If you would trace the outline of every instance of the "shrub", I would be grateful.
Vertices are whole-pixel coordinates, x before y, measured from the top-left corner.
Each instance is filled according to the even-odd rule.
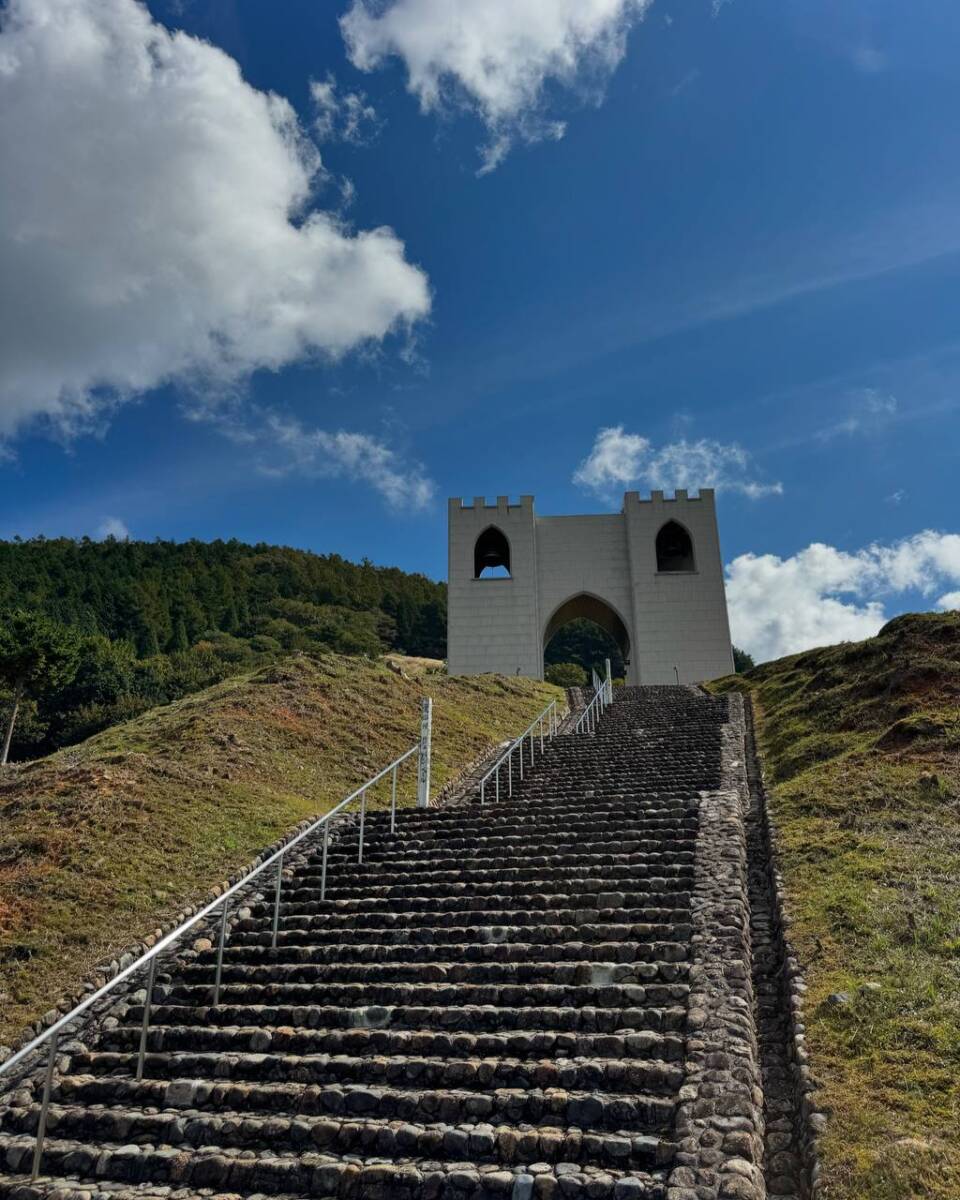
[[[588,681],[587,673],[584,668],[574,663],[562,663],[550,664],[547,668],[545,674],[546,681],[559,687],[585,687]]]

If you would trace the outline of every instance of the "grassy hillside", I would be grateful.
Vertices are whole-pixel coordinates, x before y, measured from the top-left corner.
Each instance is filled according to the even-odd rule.
[[[794,937],[808,981],[808,1038],[822,1099],[832,1113],[824,1145],[828,1200],[955,1200],[960,1194],[960,613],[903,616],[889,623],[877,638],[788,657],[714,685],[718,690],[743,687],[754,695],[774,819],[781,837]]]
[[[518,733],[559,689],[520,678],[449,679],[419,660],[401,675],[384,665],[331,655],[320,660],[300,656],[224,682],[105,731],[85,742],[33,763],[9,768],[0,776],[0,1043],[45,1010],[62,991],[75,988],[92,966],[191,902],[304,817],[322,813],[417,739],[420,697],[434,697],[433,788],[439,788],[490,743]],[[413,799],[413,768],[402,776],[404,800]]]

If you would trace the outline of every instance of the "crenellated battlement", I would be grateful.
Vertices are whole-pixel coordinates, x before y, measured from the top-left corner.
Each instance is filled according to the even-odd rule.
[[[499,510],[516,509],[533,511],[533,495],[522,495],[513,503],[508,496],[497,496],[494,502],[488,503],[485,496],[474,497],[469,504],[464,498],[451,498],[448,503],[450,510]]]

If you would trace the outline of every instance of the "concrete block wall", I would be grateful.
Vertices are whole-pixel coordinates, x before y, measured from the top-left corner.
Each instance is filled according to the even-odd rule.
[[[693,683],[733,672],[733,662],[713,489],[703,489],[693,498],[679,488],[672,499],[655,490],[647,500],[635,492],[625,494],[623,514],[630,556],[635,648],[639,676],[637,683],[670,683]],[[659,530],[672,519],[687,529],[694,547],[694,570],[690,572],[657,572],[656,539]]]
[[[448,669],[451,675],[467,675],[489,672],[542,678],[542,659],[539,649],[540,620],[537,599],[537,563],[532,496],[521,496],[517,504],[511,504],[505,495],[489,506],[483,497],[475,497],[471,506],[456,498],[448,502]],[[479,535],[491,524],[502,530],[510,546],[511,578],[474,578],[474,548]]]
[[[522,496],[517,504],[501,496],[491,505],[481,496],[468,505],[458,498],[448,501],[448,668],[451,674],[501,673],[543,677],[543,637],[552,616],[561,605],[579,595],[595,596],[619,617],[629,637],[628,683],[692,683],[729,673],[733,667],[713,490],[703,489],[696,498],[679,489],[672,500],[656,490],[648,500],[627,492],[620,514],[536,518],[532,496]],[[479,535],[492,524],[501,530],[511,546],[511,579],[474,579],[474,548]],[[686,528],[694,545],[694,570],[687,572],[657,572],[656,533],[672,518]]]

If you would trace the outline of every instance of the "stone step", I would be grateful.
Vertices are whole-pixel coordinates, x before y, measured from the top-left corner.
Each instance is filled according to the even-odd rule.
[[[495,801],[489,792],[483,805],[475,794],[468,803],[423,809],[403,807],[397,809],[396,824],[406,830],[426,829],[459,831],[464,828],[495,829],[503,822],[518,824],[566,819],[578,820],[582,815],[601,819],[630,815],[674,817],[696,814],[696,804],[684,793],[667,789],[662,792],[637,791],[628,776],[623,776],[616,790],[607,795],[584,799],[583,788],[570,795],[559,795],[552,800],[511,799],[506,796],[505,778],[501,785],[501,800]],[[390,817],[388,809],[370,809],[366,817],[367,828],[379,833],[389,831]]]
[[[300,1118],[316,1117],[453,1124],[487,1122],[634,1132],[663,1131],[674,1116],[675,1099],[638,1089],[629,1093],[528,1086],[464,1088],[447,1084],[434,1089],[418,1081],[411,1086],[368,1083],[251,1083],[243,1081],[127,1081],[106,1077],[66,1077],[58,1086],[58,1096],[49,1107],[48,1128],[56,1137],[87,1137],[102,1141],[129,1141],[280,1149],[327,1148]],[[36,1131],[39,1104],[24,1108],[7,1107],[0,1116],[0,1130],[22,1134]],[[160,1114],[155,1109],[172,1109],[183,1110]],[[421,1145],[414,1153],[427,1153],[430,1149]],[[256,1121],[255,1137],[248,1132]]]
[[[221,1026],[288,1026],[311,1029],[439,1029],[451,1033],[460,1029],[477,1034],[488,1031],[529,1030],[556,1032],[612,1032],[636,1030],[679,1031],[684,1027],[686,995],[659,1002],[641,1002],[620,1006],[590,1006],[586,1008],[544,1005],[497,1006],[474,1003],[444,1003],[384,1006],[370,1001],[353,1006],[322,1005],[317,1003],[222,1003],[217,1007],[171,1004],[152,1006],[149,1047],[153,1049],[173,1048],[163,1041],[156,1027],[165,1025],[202,1027]],[[138,1039],[143,1005],[130,1005],[126,1016],[135,1026]],[[104,1044],[113,1045],[118,1030],[104,1032]]]
[[[465,1028],[462,1016],[456,1027],[442,1018],[434,1028],[392,1026],[314,1027],[286,1025],[152,1025],[148,1040],[147,1073],[159,1078],[171,1073],[198,1077],[216,1072],[228,1079],[237,1071],[267,1072],[272,1058],[294,1069],[303,1056],[465,1057],[544,1057],[681,1060],[684,1052],[684,1011],[679,1009],[635,1011],[631,1014],[632,1028],[626,1029],[609,1022],[610,1032],[545,1029],[501,1026],[489,1032]],[[139,1046],[140,1026],[128,1025],[106,1031],[100,1042],[106,1049],[74,1053],[72,1060],[78,1071],[88,1073],[129,1068]]]
[[[669,846],[661,839],[646,843],[609,844],[602,852],[581,852],[580,847],[547,854],[516,853],[503,855],[492,865],[465,860],[461,855],[439,851],[422,859],[399,860],[395,865],[388,859],[373,862],[367,854],[362,864],[358,864],[353,855],[342,861],[336,872],[336,879],[346,884],[367,880],[380,880],[385,883],[408,882],[412,879],[428,879],[431,875],[456,877],[462,870],[464,879],[494,877],[501,871],[522,878],[521,872],[532,872],[538,875],[544,871],[582,869],[589,875],[615,867],[629,869],[633,864],[680,863],[695,861],[693,838]],[[297,868],[296,878],[304,883],[321,880],[322,868],[316,864]]]
[[[296,963],[395,966],[406,970],[409,964],[435,963],[439,966],[485,963],[515,964],[548,961],[553,965],[564,963],[583,964],[687,961],[690,951],[686,939],[674,929],[674,940],[608,942],[592,945],[583,942],[543,943],[495,941],[433,945],[396,946],[372,944],[348,945],[336,944],[320,945],[312,943],[297,944],[279,936],[276,950],[271,946],[269,933],[263,935],[263,944],[251,941],[249,934],[235,935],[224,947],[224,963],[247,964]],[[200,953],[198,961],[202,963],[216,962],[216,950]]]
[[[555,1167],[540,1158],[526,1170],[516,1171],[507,1163],[476,1167],[471,1161],[392,1160],[360,1153],[345,1157],[310,1151],[297,1156],[259,1155],[229,1148],[214,1152],[165,1146],[133,1145],[94,1147],[56,1138],[46,1140],[42,1161],[43,1174],[91,1181],[97,1192],[116,1200],[155,1195],[157,1184],[173,1189],[167,1196],[241,1197],[248,1196],[298,1197],[311,1196],[319,1200],[466,1200],[540,1200],[545,1196],[575,1200],[666,1200],[665,1171],[578,1166],[574,1158],[583,1135],[573,1130],[562,1137]],[[34,1139],[21,1135],[0,1138],[0,1157],[13,1174],[0,1179],[0,1197],[12,1200],[38,1200],[49,1192],[26,1190]],[[130,1186],[121,1190],[104,1191],[109,1181]],[[41,1178],[33,1188],[48,1186],[54,1181]],[[538,1145],[545,1135],[536,1133]]]
[[[225,1006],[262,1005],[266,1003],[307,1003],[319,1006],[445,1006],[490,1005],[502,1007],[548,1007],[561,1004],[582,1007],[617,1008],[647,1005],[659,1006],[682,1002],[687,998],[688,986],[684,982],[629,984],[566,985],[545,983],[505,984],[412,983],[371,982],[327,983],[305,983],[223,984],[219,1002]],[[174,1004],[185,1004],[200,1008],[211,1003],[212,985],[194,985],[175,982],[167,986],[158,985],[156,994],[163,997],[160,1008]]]
[[[545,871],[592,876],[614,872],[625,874],[640,868],[650,869],[659,865],[683,865],[695,862],[695,855],[692,845],[665,851],[659,850],[659,843],[653,843],[650,847],[626,853],[618,849],[599,855],[584,855],[573,853],[564,856],[518,857],[504,860],[502,865],[473,867],[452,856],[448,858],[449,866],[424,866],[415,878],[429,887],[434,883],[512,880],[538,880]],[[412,881],[408,870],[391,871],[382,863],[374,870],[364,864],[357,864],[353,872],[338,871],[338,879],[353,885],[376,883],[380,885],[405,884]],[[320,880],[322,872],[318,865],[297,868],[296,881],[303,885]]]
[[[508,908],[521,901],[533,909],[552,909],[563,908],[605,910],[632,909],[669,902],[674,896],[689,894],[693,879],[687,874],[682,876],[639,878],[632,879],[629,890],[609,889],[597,880],[578,888],[574,885],[570,891],[562,890],[562,881],[552,886],[547,881],[542,892],[523,884],[505,884],[502,890],[503,906]],[[355,914],[374,914],[383,909],[400,916],[426,912],[449,913],[487,909],[497,898],[497,892],[487,885],[479,888],[450,895],[418,894],[397,898],[365,894],[349,899],[319,898],[319,888],[312,892],[314,899],[300,898],[295,887],[281,894],[280,916],[327,913],[340,917]],[[274,903],[262,900],[247,905],[252,916],[273,916]]]
[[[327,904],[317,904],[315,911],[281,915],[280,926],[282,930],[301,929],[315,931],[319,940],[341,940],[351,932],[369,934],[390,930],[418,931],[436,929],[446,926],[459,928],[477,925],[495,928],[518,927],[548,930],[561,927],[590,928],[660,924],[684,924],[689,922],[689,896],[677,893],[667,897],[645,896],[650,903],[641,908],[581,909],[479,909],[443,912],[435,911],[406,914],[386,911],[363,913],[341,913]],[[269,922],[272,909],[257,917],[239,918],[235,926],[238,930],[260,932]],[[327,939],[320,935],[325,931],[332,936]]]
[[[541,925],[460,925],[376,928],[366,925],[359,929],[318,927],[308,919],[298,926],[290,918],[278,931],[278,945],[325,947],[336,947],[348,952],[361,946],[374,946],[380,948],[478,944],[483,945],[525,944],[560,948],[565,944],[583,944],[586,958],[607,945],[622,945],[650,940],[688,942],[692,930],[687,910],[662,910],[671,919],[628,923],[617,922]],[[225,951],[233,945],[270,945],[272,933],[268,922],[244,919],[231,932]]]
[[[424,898],[422,904],[408,900],[409,907],[391,907],[382,903],[366,908],[353,902],[305,901],[297,905],[280,905],[280,925],[284,928],[299,927],[306,921],[330,928],[363,928],[397,925],[412,927],[427,924],[529,924],[602,923],[611,919],[623,923],[662,919],[665,912],[687,912],[690,900],[689,890],[678,887],[630,893],[598,893],[569,896],[562,894],[524,896],[525,908],[507,906],[492,910],[483,897]],[[272,919],[274,906],[261,902],[249,906],[251,915],[238,921],[239,928],[251,929]]]
[[[575,986],[644,985],[659,982],[671,983],[686,978],[687,964],[682,960],[625,963],[603,962],[579,962],[558,963],[533,960],[518,962],[456,962],[408,963],[389,961],[381,963],[351,962],[330,963],[269,961],[260,963],[239,962],[234,959],[222,963],[221,985],[255,985],[274,984],[282,988],[291,983],[330,984],[446,984]],[[211,985],[214,981],[216,965],[213,960],[184,966],[177,974],[177,985]]]
[[[511,1056],[502,1045],[494,1055],[465,1057],[417,1054],[246,1054],[224,1061],[216,1054],[149,1055],[145,1061],[145,1079],[186,1078],[222,1082],[226,1079],[265,1082],[296,1082],[301,1084],[350,1083],[471,1087],[561,1087],[571,1091],[597,1089],[609,1092],[637,1090],[666,1094],[682,1085],[676,1060],[681,1049],[678,1040],[646,1038],[651,1048],[671,1051],[673,1059],[650,1057],[615,1058],[559,1057],[530,1059]],[[136,1056],[95,1052],[71,1056],[71,1071],[74,1076],[113,1076],[119,1088],[124,1073],[132,1085]],[[129,1099],[117,1091],[117,1100]]]
[[[692,863],[669,863],[619,865],[601,873],[586,874],[576,869],[543,871],[535,878],[476,879],[471,878],[425,881],[417,874],[397,883],[378,883],[379,871],[371,871],[368,878],[349,883],[336,873],[330,873],[325,898],[329,900],[380,899],[390,902],[424,897],[441,898],[466,895],[476,898],[523,896],[531,894],[556,894],[595,893],[613,890],[630,891],[651,886],[650,880],[681,881],[685,887],[692,883],[694,868]],[[301,900],[311,901],[321,898],[319,879],[305,880],[299,875],[283,886],[282,901],[291,904]]]
[[[636,843],[637,849],[654,842],[666,843],[688,841],[696,836],[696,820],[689,816],[678,821],[669,818],[644,822],[632,821],[625,827],[612,826],[578,831],[568,827],[553,833],[530,826],[513,834],[491,834],[484,836],[459,836],[452,834],[435,838],[421,836],[405,838],[400,836],[364,839],[364,857],[376,861],[429,857],[440,851],[453,852],[481,860],[520,849],[532,855],[571,847],[580,853]],[[338,837],[331,841],[327,861],[355,858],[360,837]],[[322,850],[311,856],[311,862],[322,862]]]

